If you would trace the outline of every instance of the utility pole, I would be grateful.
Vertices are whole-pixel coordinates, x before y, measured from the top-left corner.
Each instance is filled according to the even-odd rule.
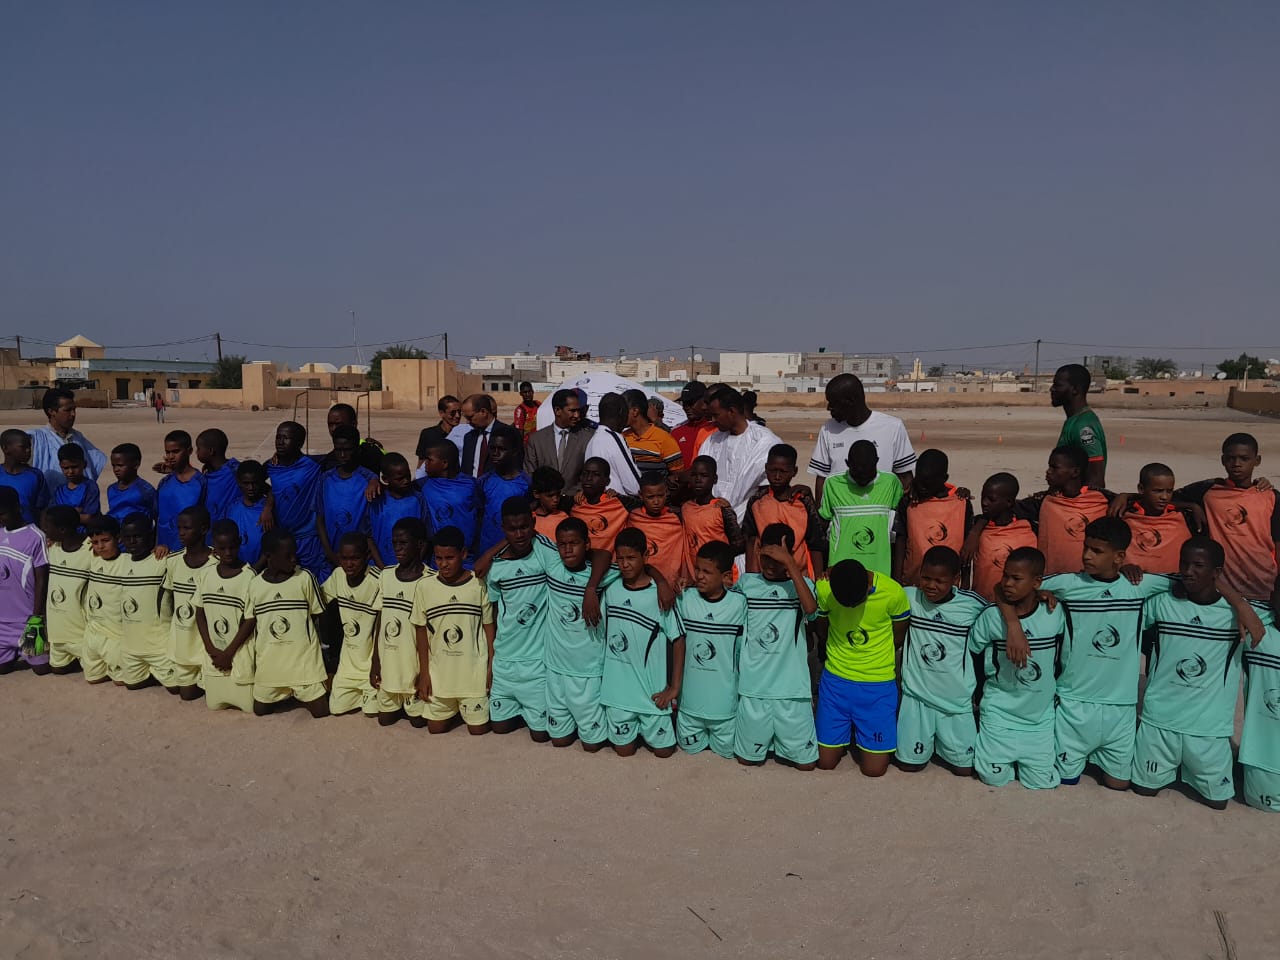
[[[19,361],[22,359],[21,348],[21,336],[15,336],[16,346],[16,350],[17,358]]]
[[[448,350],[448,336],[447,332],[443,334],[443,355],[445,360],[448,360],[449,355]]]
[[[1033,393],[1038,389],[1038,382],[1040,359],[1040,353],[1041,339],[1035,340],[1035,365],[1033,379]]]
[[[215,337],[217,348],[217,354],[218,360],[220,363],[223,359],[222,343],[221,339],[220,332],[215,333]]]
[[[690,345],[690,357],[689,380],[697,380],[695,368],[695,345]]]

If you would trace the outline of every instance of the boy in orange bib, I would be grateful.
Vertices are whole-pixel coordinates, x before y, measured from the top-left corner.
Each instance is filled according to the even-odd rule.
[[[1045,477],[1048,490],[1017,502],[1016,514],[1035,523],[1038,534],[1038,548],[1045,557],[1045,576],[1078,571],[1084,539],[1084,531],[1089,523],[1107,514],[1112,494],[1105,491],[1093,490],[1083,484],[1089,461],[1083,448],[1076,446],[1060,446],[1051,452]]]
[[[916,586],[922,558],[933,546],[946,546],[959,553],[974,519],[967,490],[960,490],[948,482],[949,462],[945,452],[935,449],[929,449],[920,454],[911,488],[898,510],[898,529],[906,533],[894,542],[894,578],[903,586]]]
[[[746,568],[748,572],[759,572],[760,533],[773,523],[785,523],[795,534],[794,556],[800,568],[812,577],[820,577],[825,570],[826,525],[819,515],[813,494],[807,486],[792,484],[798,470],[798,452],[790,444],[776,444],[769,451],[765,469],[767,485],[759,487],[747,504],[743,526],[746,543]]]

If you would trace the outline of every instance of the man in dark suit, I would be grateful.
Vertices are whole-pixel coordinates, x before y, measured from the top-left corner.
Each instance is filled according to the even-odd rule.
[[[462,406],[462,416],[466,424],[459,424],[448,437],[459,447],[461,473],[479,477],[488,467],[488,449],[495,427],[508,426],[499,423],[496,416],[497,410],[493,397],[487,394],[474,394],[465,399]]]
[[[576,390],[562,389],[555,392],[551,399],[554,420],[552,424],[533,433],[525,448],[524,470],[531,475],[540,465],[556,468],[564,478],[564,495],[573,496],[580,490],[579,476],[586,457],[586,448],[592,432],[581,425],[582,409]]]

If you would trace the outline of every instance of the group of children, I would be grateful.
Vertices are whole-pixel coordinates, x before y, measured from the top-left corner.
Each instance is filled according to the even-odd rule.
[[[163,478],[156,488],[140,477],[141,451],[129,443],[113,449],[105,514],[74,443],[59,452],[67,483],[51,493],[29,474],[30,439],[17,430],[0,434],[0,673],[21,665],[134,689],[158,683],[183,699],[264,714],[292,698],[316,716],[357,712],[442,733],[463,724],[472,735],[527,727],[533,740],[631,755],[643,745],[660,757],[706,749],[748,765],[772,758],[800,769],[834,769],[853,746],[863,774],[918,770],[933,761],[996,786],[1017,779],[1030,789],[1076,783],[1090,764],[1108,787],[1151,793],[1180,778],[1206,802],[1220,807],[1235,794],[1230,739],[1241,671],[1247,680],[1241,752],[1246,803],[1280,811],[1280,707],[1271,670],[1280,670],[1280,638],[1270,606],[1276,587],[1277,494],[1252,474],[1259,461],[1256,440],[1236,433],[1223,444],[1224,478],[1177,489],[1167,466],[1148,464],[1133,496],[1088,490],[1080,448],[1053,450],[1043,493],[1023,499],[1011,474],[989,477],[975,517],[968,493],[949,484],[945,454],[926,450],[906,493],[898,477],[878,472],[872,444],[852,444],[845,474],[825,483],[820,503],[796,479],[796,450],[777,444],[743,519],[714,495],[716,461],[698,456],[681,478],[646,473],[636,499],[613,493],[606,461],[588,458],[571,501],[556,470],[520,471],[520,448],[496,434],[481,478],[460,474],[457,448],[447,439],[427,444],[417,473],[400,454],[384,453],[370,470],[353,423],[334,423],[331,454],[306,457],[302,426],[283,422],[270,463],[230,460],[222,431],[166,435]],[[1137,717],[1142,652],[1148,680],[1140,723]]]

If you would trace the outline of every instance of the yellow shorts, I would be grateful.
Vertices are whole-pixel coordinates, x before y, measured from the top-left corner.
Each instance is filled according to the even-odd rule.
[[[440,698],[433,696],[424,705],[423,716],[430,721],[445,721],[460,715],[467,726],[481,726],[489,722],[488,697],[470,698]]]
[[[320,682],[292,687],[276,687],[263,685],[255,682],[252,686],[252,701],[264,704],[272,704],[281,702],[292,697],[301,703],[310,703],[325,697],[327,693],[324,683]]]
[[[418,698],[417,693],[392,693],[379,689],[376,693],[375,702],[378,713],[392,713],[402,710],[408,717],[422,717],[424,713],[424,702]]]
[[[362,683],[355,682],[335,675],[329,697],[330,712],[335,715],[348,713],[359,709],[367,715],[376,715],[379,711],[376,692],[367,679]]]
[[[176,685],[174,681],[174,665],[166,652],[140,654],[121,652],[119,677],[112,677],[128,685],[135,685],[145,682],[150,675],[167,688]]]
[[[230,675],[207,671],[200,680],[205,692],[206,705],[211,710],[230,708],[238,709],[246,713],[253,712],[253,684],[239,683]]]
[[[80,659],[86,681],[96,682],[106,679],[121,680],[119,638],[106,635],[87,627],[80,653]]]
[[[54,668],[64,668],[70,665],[80,658],[82,650],[82,642],[60,643],[50,640],[49,647],[50,665]]]
[[[200,685],[202,678],[202,667],[198,665],[190,665],[173,663],[170,686],[186,687]]]

